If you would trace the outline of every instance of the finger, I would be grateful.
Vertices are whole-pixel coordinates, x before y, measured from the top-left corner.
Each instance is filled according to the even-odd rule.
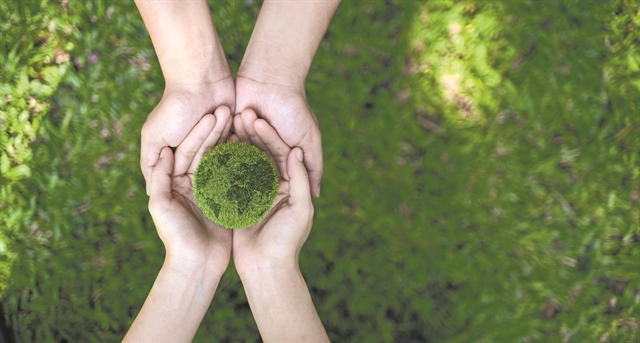
[[[150,135],[144,125],[141,134],[141,155],[140,164],[141,170],[145,179],[146,189],[147,195],[149,195],[149,184],[152,171],[159,158],[160,152],[167,144],[158,139],[158,135]]]
[[[257,119],[254,123],[254,130],[266,147],[267,151],[269,151],[280,173],[281,177],[285,180],[290,180],[287,171],[287,159],[291,149],[281,138],[273,127],[263,119]]]
[[[184,140],[179,144],[175,153],[175,165],[173,175],[183,175],[187,173],[197,153],[216,125],[216,117],[211,114],[207,114],[196,124]]]
[[[229,137],[231,134],[231,129],[233,125],[233,118],[231,115],[231,109],[229,112],[229,117],[227,118],[225,127],[222,135],[216,144],[221,144],[227,141]]]
[[[229,137],[228,141],[231,142],[240,142],[240,140],[237,135],[238,134],[233,134]]]
[[[266,145],[265,145],[257,134],[254,128],[254,122],[258,119],[256,113],[251,109],[245,109],[241,115],[245,131],[247,132],[250,142],[269,155],[271,154],[267,149]],[[272,156],[269,157],[273,160]]]
[[[246,131],[242,120],[242,116],[240,114],[236,114],[238,115],[235,115],[233,119],[234,119],[233,123],[235,132],[240,142],[250,143],[247,132]]]
[[[250,142],[255,145],[253,140],[257,140],[257,136],[253,127],[253,123],[257,118],[256,113],[251,109],[245,109],[240,115],[242,122],[243,127],[247,135]]]
[[[251,109],[246,109],[242,114],[243,124],[246,131],[252,144],[259,148],[261,150],[265,152],[275,166],[278,166],[278,161],[269,148],[263,141],[260,136],[256,131],[254,126],[258,118],[254,111]],[[286,163],[285,161],[285,169],[277,167],[279,176],[285,180],[289,180],[286,171]],[[273,131],[277,137],[277,133],[275,133],[275,128]],[[286,160],[286,156],[283,158]],[[264,122],[268,125],[268,123]]]
[[[316,198],[320,196],[320,184],[324,170],[321,139],[321,135],[318,130],[313,136],[317,138],[311,139],[311,143],[307,144],[301,144],[301,147],[304,151],[304,162],[308,172],[312,196]]]
[[[192,160],[187,172],[191,174],[195,173],[195,171],[200,161],[205,154],[213,147],[217,144],[223,134],[228,122],[230,118],[230,112],[229,108],[225,106],[220,106],[215,112],[215,125],[207,137],[202,143]]]
[[[173,153],[169,147],[164,147],[159,154],[160,157],[152,171],[149,184],[149,194],[152,199],[160,199],[167,196],[170,196],[171,190],[171,180],[174,164],[174,157]]]
[[[303,161],[303,150],[297,147],[288,154],[287,169],[290,180],[289,178],[289,203],[293,206],[302,206],[304,207],[311,206],[311,197],[308,174]]]
[[[143,176],[145,180],[146,190],[147,195],[149,195],[149,184],[152,170],[159,157],[159,153],[152,152],[152,146],[146,143],[143,138],[141,145],[141,156],[140,165]]]

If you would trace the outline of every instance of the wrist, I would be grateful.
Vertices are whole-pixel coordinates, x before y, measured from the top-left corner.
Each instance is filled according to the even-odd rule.
[[[178,92],[187,92],[195,94],[205,93],[211,91],[211,86],[218,84],[229,83],[229,87],[233,88],[233,78],[228,66],[203,65],[202,67],[197,67],[181,68],[178,70],[174,70],[170,73],[165,73],[163,68],[163,72],[165,80],[165,94],[170,94]]]
[[[231,75],[221,43],[211,17],[207,0],[187,1],[145,1],[139,0],[136,4],[142,16],[150,36],[165,79],[166,84],[203,83],[214,82]]]
[[[245,58],[242,63],[237,74],[237,81],[247,79],[265,85],[279,85],[297,89],[304,89],[304,86],[308,72],[308,68],[304,66],[296,66],[295,62],[282,64],[281,62],[261,62],[255,61],[250,58]]]
[[[167,253],[161,272],[175,276],[184,281],[193,281],[200,285],[205,289],[215,290],[226,269],[226,264],[224,267],[216,265],[215,261],[213,262],[204,257],[188,256],[189,257]]]
[[[235,84],[231,74],[221,79],[207,79],[199,81],[167,83],[164,90],[162,101],[172,103],[176,106],[181,108],[186,106],[191,108],[196,107],[201,108],[212,113],[220,106],[226,106],[233,110],[235,103]]]
[[[239,74],[235,81],[235,93],[238,103],[243,103],[246,107],[248,102],[260,109],[260,99],[267,97],[273,97],[286,98],[288,102],[294,99],[301,98],[306,102],[306,91],[304,87],[304,80],[295,82],[290,79],[279,79],[266,77],[265,74],[256,74],[256,77],[250,77]],[[244,107],[237,110],[241,112]]]
[[[304,88],[304,83],[321,40],[325,33],[330,20],[338,5],[339,0],[329,0],[327,1],[300,1],[296,2],[268,1],[264,2],[239,70],[238,76],[249,78],[262,83],[273,83]]]
[[[293,275],[302,275],[296,258],[291,258],[291,259],[272,261],[266,261],[261,258],[261,262],[253,263],[246,263],[240,264],[236,263],[236,268],[239,276],[243,283],[251,284],[255,283],[255,281],[267,278],[272,278],[289,277]]]

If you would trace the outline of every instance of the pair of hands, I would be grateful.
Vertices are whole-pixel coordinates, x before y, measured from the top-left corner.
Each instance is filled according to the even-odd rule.
[[[304,83],[318,46],[338,5],[340,0],[286,2],[265,0],[235,80],[232,76],[206,0],[164,2],[135,0],[153,43],[166,83],[164,95],[143,126],[142,135],[141,167],[146,180],[150,211],[167,252],[165,262],[140,312],[124,341],[187,341],[192,339],[213,298],[215,291],[232,255],[256,322],[264,341],[329,341],[298,266],[298,254],[310,231],[313,212],[311,196],[318,197],[323,169],[321,137],[317,121],[307,102]],[[281,180],[275,205],[262,221],[251,227],[232,231],[215,225],[207,219],[196,205],[192,192],[193,173],[205,152],[214,146],[229,140],[253,144],[266,151],[277,167]],[[177,147],[175,153],[168,147]]]
[[[274,83],[259,82],[247,77],[239,76],[235,81],[229,76],[211,83],[182,84],[178,85],[168,84],[162,99],[149,116],[142,129],[141,169],[147,182],[147,190],[149,194],[149,181],[153,167],[158,161],[161,150],[167,146],[175,147],[185,141],[188,134],[207,113],[214,113],[225,107],[233,113],[240,113],[249,109],[254,109],[274,128],[285,143],[290,147],[299,146],[303,151],[303,159],[308,172],[313,197],[318,197],[320,193],[320,182],[323,172],[323,164],[321,138],[317,120],[308,104],[303,86],[293,86]],[[224,141],[230,134],[232,123],[242,121],[229,119],[227,115],[222,119],[226,123],[224,127],[218,123],[218,130],[222,130],[220,139]],[[243,125],[234,125],[234,131],[244,140],[249,136]]]
[[[313,214],[308,175],[303,162],[303,154],[300,148],[291,149],[280,137],[273,127],[263,119],[259,119],[253,110],[248,109],[232,118],[229,107],[221,106],[212,114],[204,115],[178,146],[174,154],[169,147],[163,148],[157,163],[151,172],[149,186],[149,209],[161,239],[167,249],[167,261],[175,266],[202,266],[214,277],[221,277],[228,265],[232,254],[238,272],[242,276],[255,270],[297,267],[299,253],[310,232]],[[263,220],[248,228],[231,230],[218,226],[205,217],[195,202],[192,191],[193,175],[203,155],[216,145],[226,142],[231,121],[236,128],[237,133],[230,136],[228,141],[239,141],[254,145],[267,153],[274,163],[280,177],[278,193],[272,209]]]
[[[321,136],[316,118],[307,102],[304,84],[315,54],[340,0],[283,2],[274,0],[265,0],[234,82],[206,0],[164,2],[136,0],[136,4],[151,38],[166,82],[165,92],[160,102],[149,116],[142,129],[141,167],[149,190],[149,182],[151,171],[158,161],[161,149],[167,146],[177,147],[203,117],[226,105],[233,115],[252,108],[274,128],[289,147],[300,147],[303,151],[303,160],[309,175],[311,192],[314,197],[320,196],[320,182],[323,172]],[[234,127],[239,137],[248,136],[242,127]],[[231,124],[223,130],[223,136],[228,135]]]
[[[212,114],[204,115],[174,152],[168,146],[162,149],[157,163],[151,173],[149,185],[149,208],[158,232],[167,252],[164,264],[141,310],[123,341],[191,341],[213,298],[219,282],[233,255],[236,268],[241,279],[258,328],[264,341],[328,342],[328,338],[316,311],[298,265],[298,255],[310,232],[313,214],[308,174],[304,165],[302,150],[298,147],[291,149],[265,120],[259,119],[253,110],[248,109],[232,118],[229,107],[221,106]],[[226,141],[231,120],[239,130],[227,140],[252,144],[265,151],[275,164],[280,178],[278,193],[271,209],[261,221],[248,228],[231,230],[218,226],[205,217],[195,202],[192,189],[194,173],[204,154],[213,147]]]

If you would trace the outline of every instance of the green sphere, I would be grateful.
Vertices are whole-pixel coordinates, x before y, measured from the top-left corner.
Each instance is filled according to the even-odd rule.
[[[279,184],[276,169],[266,153],[254,146],[237,142],[231,142],[218,145],[205,154],[199,164],[194,175],[193,190],[196,202],[205,216],[215,223],[224,227],[234,229],[248,227],[260,221],[271,207],[277,194]]]

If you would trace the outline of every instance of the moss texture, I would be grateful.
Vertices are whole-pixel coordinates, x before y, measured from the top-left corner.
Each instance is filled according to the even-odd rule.
[[[195,200],[206,216],[215,223],[225,227],[233,229],[247,227],[257,222],[267,213],[276,197],[278,188],[278,177],[275,167],[267,155],[257,147],[242,143],[225,143],[215,147],[206,154],[202,159],[196,170],[193,188]]]

